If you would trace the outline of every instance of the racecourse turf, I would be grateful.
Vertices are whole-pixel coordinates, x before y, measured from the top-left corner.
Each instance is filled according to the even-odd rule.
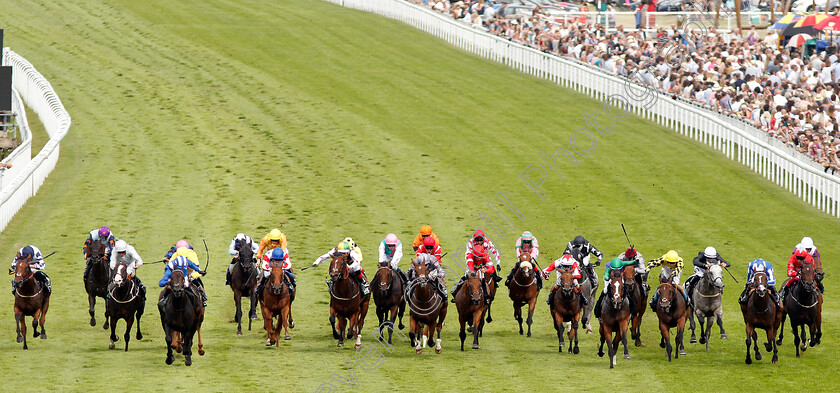
[[[0,14],[7,45],[33,63],[50,81],[73,118],[72,130],[62,143],[59,163],[35,198],[31,198],[0,237],[0,260],[11,261],[17,249],[30,243],[57,254],[46,261],[54,290],[47,321],[48,340],[30,339],[28,352],[15,342],[11,294],[0,297],[3,391],[183,390],[188,391],[314,391],[320,386],[363,391],[555,391],[577,387],[599,391],[826,390],[836,387],[838,336],[837,221],[706,146],[634,116],[620,122],[605,118],[603,103],[473,56],[399,22],[317,1],[212,0],[0,1]],[[543,267],[577,234],[583,234],[611,258],[627,246],[619,224],[626,224],[632,241],[649,260],[673,248],[689,261],[700,250],[713,244],[734,266],[730,269],[743,284],[747,262],[760,256],[774,263],[781,282],[786,258],[802,236],[812,236],[823,254],[827,295],[823,313],[823,343],[796,359],[789,329],[776,366],[766,358],[749,367],[744,364],[744,325],[736,300],[743,287],[725,275],[725,325],[730,339],[721,341],[714,327],[709,353],[700,344],[687,344],[688,355],[668,364],[659,342],[654,313],[645,314],[642,348],[630,347],[631,360],[620,359],[614,371],[596,354],[597,336],[580,334],[580,355],[561,354],[541,292],[530,339],[519,335],[504,287],[499,292],[479,350],[458,351],[457,312],[452,306],[443,331],[443,354],[417,354],[397,336],[393,353],[383,349],[379,364],[364,369],[351,347],[337,348],[329,330],[325,267],[299,271],[346,236],[353,236],[363,249],[369,276],[374,269],[378,242],[391,231],[408,244],[422,223],[431,223],[451,257],[476,227],[484,227],[500,249],[504,274],[511,267],[514,235],[497,235],[479,216],[484,213],[500,224],[487,202],[507,213],[519,232],[528,229],[540,239]],[[204,261],[203,238],[208,242],[211,258],[206,281],[210,298],[203,333],[206,354],[186,369],[180,356],[168,367],[157,310],[150,300],[142,323],[145,339],[131,342],[129,352],[107,349],[101,298],[97,306],[97,327],[89,327],[81,248],[89,229],[108,224],[117,236],[133,244],[147,262],[157,260],[180,237],[192,241]],[[232,294],[224,284],[228,242],[239,231],[257,238],[278,225],[286,233],[299,284],[292,340],[267,349],[261,320],[240,338],[234,335]],[[547,169],[543,200],[518,175],[524,168],[560,147],[570,150],[570,134],[585,125],[582,112],[601,111],[599,122],[616,130],[606,137],[588,126],[597,137],[596,148],[578,137],[579,148],[595,150],[587,155],[574,154],[580,166],[563,165],[567,180]],[[152,300],[157,298],[161,264],[139,268]],[[371,305],[362,340],[372,344],[376,316]],[[499,191],[521,212],[519,219],[495,199]],[[450,285],[459,270],[447,257]],[[352,387],[339,381],[356,378]]]

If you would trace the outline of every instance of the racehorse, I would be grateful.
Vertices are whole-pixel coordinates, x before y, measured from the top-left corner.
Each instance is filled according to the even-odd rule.
[[[88,293],[90,321],[90,326],[96,326],[95,311],[96,298],[99,297],[106,299],[110,277],[110,265],[108,260],[105,256],[105,245],[97,241],[93,241],[88,247],[89,257],[86,262],[91,265],[88,275],[84,283],[86,292]],[[105,315],[105,322],[102,329],[109,329],[109,316],[106,308]]]
[[[762,357],[758,345],[758,338],[756,329],[760,328],[765,330],[768,340],[764,347],[768,352],[773,351],[772,363],[778,363],[778,351],[776,341],[776,333],[781,323],[782,313],[776,308],[776,304],[769,291],[768,278],[765,272],[756,272],[753,278],[752,289],[748,296],[746,304],[741,304],[741,310],[744,318],[746,333],[746,364],[753,363],[750,355],[752,340],[754,343],[755,359],[760,361]]]
[[[371,282],[372,296],[376,307],[376,311],[379,322],[379,340],[383,339],[384,320],[388,320],[390,328],[388,331],[388,343],[392,344],[392,338],[394,322],[399,315],[399,329],[403,329],[405,326],[402,321],[406,305],[403,293],[403,287],[402,282],[397,272],[391,268],[390,263],[386,262],[380,262],[379,267],[376,274]]]
[[[440,354],[442,350],[440,334],[448,308],[448,301],[437,291],[435,281],[437,277],[429,277],[425,263],[411,262],[416,278],[412,280],[406,292],[407,301],[410,311],[410,338],[415,347],[416,354],[422,354],[423,336],[428,337],[428,345],[431,346],[433,342],[435,329],[437,333],[437,338],[435,342],[435,353]],[[425,333],[422,331],[425,324]]]
[[[142,337],[140,326],[140,319],[144,312],[145,304],[145,299],[140,294],[140,288],[134,280],[128,277],[126,262],[117,263],[111,274],[109,295],[106,300],[106,315],[109,315],[111,319],[111,331],[109,349],[115,349],[115,342],[119,340],[115,333],[117,322],[121,319],[125,320],[126,324],[126,329],[124,334],[125,346],[125,351],[128,351],[131,329],[136,317],[137,326],[136,339],[141,341]]]
[[[674,354],[674,358],[679,358],[679,355],[687,355],[683,344],[684,336],[685,324],[687,316],[687,305],[684,297],[672,282],[673,276],[670,271],[663,269],[663,274],[660,278],[660,285],[656,291],[657,297],[656,312],[659,322],[659,326],[661,337],[660,347],[665,348],[670,363],[673,349],[671,344],[670,329],[676,327],[676,334],[674,344],[678,352]],[[636,308],[644,308],[644,302]]]
[[[785,297],[781,323],[777,344],[781,346],[783,339],[783,329],[785,320],[789,314],[796,350],[796,356],[800,358],[800,351],[803,352],[807,349],[806,342],[811,348],[821,342],[821,314],[823,298],[816,286],[815,275],[815,269],[811,263],[803,262],[799,272],[800,279],[790,288]],[[805,324],[809,326],[810,333],[810,339],[806,340]]]
[[[622,277],[625,287],[625,291],[632,305],[631,314],[631,328],[630,326],[631,337],[634,341],[634,345],[639,348],[642,344],[641,339],[641,328],[642,318],[646,310],[645,304],[647,303],[647,298],[643,296],[643,291],[636,277],[634,266],[626,266],[622,271]]]
[[[344,346],[344,332],[347,327],[347,339],[356,337],[355,346],[357,350],[361,345],[361,332],[369,305],[370,295],[363,295],[359,286],[349,275],[349,269],[346,258],[338,255],[332,259],[330,267],[330,276],[333,282],[330,293],[331,297],[330,306],[330,321],[333,331],[333,337],[339,340],[338,347]],[[336,330],[336,318],[338,318],[338,330]]]
[[[720,329],[721,339],[728,338],[723,327],[722,320],[722,293],[724,286],[722,275],[722,267],[717,263],[713,263],[704,273],[702,278],[697,283],[693,293],[689,316],[691,331],[691,343],[697,342],[695,334],[695,324],[694,317],[696,314],[701,330],[701,335],[699,343],[706,344],[706,350],[709,351],[709,340],[711,333],[711,327],[715,318]],[[706,320],[706,325],[704,329],[704,320]]]
[[[37,338],[46,339],[47,337],[44,329],[45,317],[49,307],[49,301],[50,297],[44,292],[44,288],[40,285],[34,277],[34,273],[26,261],[18,261],[14,273],[14,277],[12,282],[15,296],[14,306],[14,310],[17,332],[17,343],[23,342],[23,349],[27,351],[26,331],[25,316],[33,316],[33,337]],[[41,329],[39,333],[38,328],[39,323]]]
[[[579,354],[578,337],[578,326],[582,310],[581,299],[582,294],[575,290],[573,274],[573,270],[569,268],[563,267],[560,270],[560,275],[557,285],[558,288],[552,300],[551,309],[553,319],[559,342],[558,350],[561,352],[564,345],[564,340],[563,335],[568,323],[568,332],[569,344],[568,353]]]
[[[600,278],[596,276],[594,280],[595,284],[591,281],[586,269],[581,268],[580,270],[581,276],[580,293],[586,298],[588,303],[583,308],[581,318],[581,326],[587,329],[586,334],[592,334],[593,332],[591,324],[591,315],[597,299],[596,295],[598,290]],[[577,261],[579,266],[583,266],[583,259],[578,249],[572,249],[570,255]]]
[[[485,309],[485,301],[484,292],[481,287],[484,284],[478,273],[472,272],[468,272],[462,289],[455,296],[455,302],[459,315],[461,351],[464,351],[464,344],[466,337],[465,327],[467,324],[472,327],[471,331],[474,337],[472,349],[479,349],[479,344],[478,339],[483,330],[484,320],[483,316]]]
[[[623,344],[624,348],[624,359],[631,359],[627,347],[626,333],[630,317],[630,304],[625,292],[622,282],[621,273],[616,270],[610,271],[610,280],[607,295],[604,299],[605,304],[601,306],[600,327],[600,345],[598,353],[599,358],[604,356],[603,348],[604,344],[609,338],[613,342],[608,347],[610,359],[610,369],[616,365],[616,359],[619,343]]]
[[[173,347],[182,348],[185,359],[185,365],[189,367],[192,363],[191,359],[193,339],[194,335],[198,334],[198,355],[205,355],[200,331],[205,311],[200,295],[192,289],[186,287],[186,278],[182,270],[177,269],[172,272],[168,286],[170,290],[167,300],[163,304],[159,303],[159,310],[167,348],[166,364],[170,365],[174,362]],[[162,298],[165,291],[161,291]]]
[[[285,340],[290,340],[289,329],[289,319],[291,308],[291,303],[292,293],[289,286],[285,280],[285,274],[282,267],[283,262],[273,260],[269,263],[270,269],[270,275],[267,282],[264,287],[260,302],[264,325],[267,335],[266,346],[276,345],[279,346],[279,341],[277,337],[281,328],[285,329]],[[279,317],[276,326],[274,324],[274,317]]]
[[[231,282],[230,286],[233,292],[236,307],[235,320],[237,324],[237,335],[241,335],[242,331],[241,322],[242,314],[241,302],[243,295],[250,299],[250,305],[248,331],[252,329],[252,321],[257,318],[256,310],[257,302],[257,295],[255,289],[259,282],[260,269],[257,268],[252,248],[245,241],[239,241],[239,250],[234,260],[234,265],[231,272]]]
[[[527,337],[531,337],[531,326],[537,298],[538,294],[536,275],[541,273],[534,271],[530,253],[521,253],[519,259],[515,273],[509,285],[509,296],[513,302],[514,312],[514,318],[519,322],[519,335],[523,334],[523,328],[522,307],[527,304],[528,306],[528,314],[526,322],[528,327]]]

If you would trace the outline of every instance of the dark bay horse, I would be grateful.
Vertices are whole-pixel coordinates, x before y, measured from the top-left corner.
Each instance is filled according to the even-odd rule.
[[[705,270],[703,277],[698,281],[693,292],[689,315],[690,327],[692,331],[691,338],[692,343],[696,342],[694,316],[697,317],[701,330],[701,336],[698,342],[706,345],[706,350],[709,351],[709,341],[712,325],[716,319],[720,330],[721,338],[724,339],[728,338],[723,327],[722,318],[722,293],[724,286],[721,266],[714,262],[709,268]]]
[[[484,272],[481,276],[484,284],[487,286],[488,295],[488,302],[486,308],[487,313],[486,322],[491,324],[492,320],[491,311],[491,306],[496,294],[497,290],[497,284],[493,278],[493,275]]]
[[[631,337],[634,341],[634,345],[639,348],[642,344],[640,327],[641,329],[642,318],[646,310],[647,298],[643,296],[643,291],[639,283],[636,279],[634,266],[626,266],[622,271],[622,276],[628,298],[633,306],[631,312],[631,328],[630,326]]]
[[[25,316],[33,316],[33,337],[37,338],[46,339],[47,337],[44,329],[45,317],[49,307],[49,297],[34,277],[34,273],[27,261],[18,261],[14,272],[13,285],[15,295],[14,310],[17,332],[17,343],[23,342],[23,350],[28,349],[26,338],[26,329]],[[40,323],[40,332],[37,330]]]
[[[166,364],[170,365],[174,362],[173,347],[183,348],[183,353],[185,357],[185,365],[189,367],[192,363],[191,359],[193,339],[197,332],[198,338],[198,348],[199,355],[204,355],[204,351],[200,332],[205,310],[199,294],[195,292],[189,293],[192,289],[186,287],[186,278],[181,269],[176,269],[172,274],[168,286],[170,290],[169,299],[161,306],[159,302],[159,310],[167,348]]]
[[[746,337],[746,364],[752,364],[750,345],[754,343],[755,359],[760,361],[762,357],[758,345],[758,338],[756,329],[764,329],[768,340],[764,347],[768,351],[773,351],[772,363],[778,363],[778,351],[776,341],[776,333],[781,323],[782,313],[776,308],[776,304],[769,289],[767,273],[758,272],[753,276],[752,289],[746,303],[741,305],[741,310],[745,321]]]
[[[358,349],[361,345],[361,332],[369,305],[370,295],[363,295],[359,286],[354,279],[350,277],[347,259],[341,256],[332,258],[330,266],[330,276],[333,282],[330,304],[330,320],[334,338],[339,340],[338,347],[344,346],[345,328],[347,328],[347,339],[355,337],[355,348]],[[338,329],[336,329],[336,317],[338,321]]]
[[[441,343],[441,331],[448,309],[448,301],[437,291],[435,279],[428,277],[426,264],[412,261],[412,267],[415,273],[406,293],[407,302],[410,310],[410,331],[409,336],[417,354],[421,354],[424,345],[423,340],[424,336],[428,337],[428,345],[435,343],[435,353],[440,354],[442,350]],[[434,334],[437,330],[437,338],[435,341]]]
[[[564,346],[564,330],[568,328],[569,347],[567,352],[577,354],[579,353],[578,338],[578,330],[582,309],[582,305],[580,297],[584,295],[576,290],[574,284],[573,270],[566,267],[561,267],[560,271],[560,277],[557,290],[552,300],[551,309],[555,329],[556,329],[559,342],[558,349],[561,353]]]
[[[234,266],[231,272],[231,288],[234,294],[234,299],[236,307],[235,320],[237,324],[237,335],[242,335],[241,319],[243,314],[241,305],[242,297],[245,296],[250,299],[250,305],[248,329],[250,331],[252,327],[252,321],[257,318],[256,309],[257,302],[255,289],[259,282],[260,269],[257,268],[252,248],[245,241],[240,241],[238,254],[234,259]]]
[[[683,341],[684,337],[685,325],[687,317],[687,305],[684,297],[673,283],[671,276],[661,279],[660,285],[656,291],[658,298],[656,305],[656,312],[659,322],[658,324],[661,336],[660,347],[665,348],[669,362],[671,361],[673,348],[671,343],[670,328],[676,328],[676,332],[674,344],[678,352],[674,354],[674,358],[679,358],[679,355],[686,355]],[[645,302],[638,307],[644,309]]]
[[[393,270],[388,262],[380,262],[377,272],[371,282],[371,286],[373,299],[376,306],[376,312],[379,322],[379,340],[383,339],[383,329],[386,325],[382,324],[387,320],[391,327],[388,331],[388,344],[392,343],[393,326],[398,315],[399,317],[399,329],[403,329],[405,326],[402,321],[406,305],[403,293],[403,287],[402,282],[397,272]]]
[[[291,297],[292,293],[288,285],[285,280],[285,274],[282,268],[283,261],[270,261],[270,275],[268,281],[265,285],[260,301],[262,314],[264,322],[264,327],[267,333],[267,337],[266,346],[276,345],[279,346],[279,341],[277,337],[281,328],[285,329],[285,340],[290,340],[289,329],[289,318],[291,310]],[[275,327],[274,323],[274,317],[279,318]]]
[[[783,330],[785,319],[789,316],[796,349],[796,357],[800,357],[800,351],[804,352],[808,346],[812,347],[820,343],[821,337],[821,314],[823,298],[816,286],[815,275],[815,269],[811,263],[803,262],[799,272],[800,279],[789,290],[783,302],[782,320],[777,344],[781,345],[783,341]],[[810,339],[807,339],[805,328],[806,324],[810,329]]]
[[[131,329],[136,316],[137,325],[136,334],[136,340],[142,340],[142,335],[140,325],[140,319],[144,312],[145,301],[140,294],[140,289],[134,280],[129,279],[127,271],[127,265],[124,263],[117,263],[111,275],[110,282],[112,288],[106,301],[106,314],[110,316],[111,320],[111,331],[109,349],[115,349],[115,342],[119,340],[115,333],[117,322],[121,319],[126,320],[126,329],[124,334],[125,346],[125,351],[128,351]]]
[[[101,297],[105,301],[107,294],[108,284],[110,280],[110,265],[108,260],[105,255],[105,245],[97,241],[93,241],[88,247],[89,258],[85,261],[91,265],[88,275],[84,283],[89,302],[90,326],[96,326],[95,311],[96,298]],[[103,329],[109,329],[109,316],[106,309]]]
[[[530,253],[521,253],[519,259],[516,270],[509,285],[509,296],[513,302],[514,312],[514,317],[519,324],[519,335],[523,334],[523,328],[522,307],[528,304],[528,314],[526,322],[528,327],[527,337],[531,337],[531,327],[538,294],[537,283],[537,275],[539,272],[534,270]]]
[[[620,271],[614,270],[610,274],[610,280],[607,295],[604,299],[604,303],[601,308],[600,329],[600,344],[598,355],[600,357],[604,356],[603,348],[605,341],[611,340],[612,344],[607,346],[610,358],[610,369],[616,365],[617,350],[620,343],[624,345],[624,359],[630,359],[627,344],[626,334],[630,316],[630,304],[625,292],[623,282]]]
[[[472,327],[471,331],[474,337],[472,349],[479,349],[479,337],[483,329],[485,305],[484,292],[481,287],[484,284],[477,274],[473,272],[468,272],[466,281],[463,283],[464,288],[457,293],[455,297],[455,302],[457,310],[459,314],[461,350],[464,351],[464,344],[466,337],[465,327],[467,324]]]

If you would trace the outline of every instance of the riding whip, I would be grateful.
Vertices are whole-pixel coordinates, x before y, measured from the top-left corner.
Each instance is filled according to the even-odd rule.
[[[167,262],[164,260],[158,260],[158,261],[146,263],[144,263],[144,265],[148,265],[160,263]]]
[[[621,226],[626,238],[631,249],[634,249],[634,246],[630,241],[625,228],[622,222]]]
[[[55,254],[56,254],[57,251],[54,251],[49,254],[43,257],[42,259],[46,259],[51,256]]]
[[[209,254],[209,250],[205,239],[202,239],[203,243],[204,243],[205,249],[207,255],[207,259],[204,271],[205,276],[209,265],[209,261],[210,259]]]
[[[728,269],[728,267],[724,266],[723,266],[726,271],[728,272],[735,282],[739,284],[738,280],[735,277]]]

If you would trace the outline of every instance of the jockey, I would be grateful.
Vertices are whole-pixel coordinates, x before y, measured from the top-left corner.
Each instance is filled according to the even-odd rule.
[[[673,271],[672,284],[676,285],[677,289],[682,293],[688,305],[690,301],[682,286],[680,284],[680,280],[681,272],[684,266],[683,260],[675,250],[670,250],[660,258],[649,261],[646,267],[646,271],[649,271],[651,268],[665,264],[663,268],[666,267]],[[651,309],[655,311],[656,303],[659,300],[656,292],[650,302]]]
[[[381,241],[378,249],[379,253],[379,261],[380,265],[386,263],[390,265],[393,270],[397,272],[404,285],[408,281],[405,273],[400,270],[398,266],[403,255],[401,242],[395,234],[390,233]]]
[[[526,253],[530,254],[532,262],[535,263],[539,253],[539,245],[537,240],[529,231],[525,231],[517,240],[515,246],[515,252],[517,260],[518,260],[521,254]],[[505,285],[508,286],[520,264],[517,262],[511,270],[505,281]],[[542,279],[541,275],[537,275],[538,285],[538,290],[542,288]]]
[[[441,248],[439,244],[431,237],[426,237],[423,241],[423,247],[418,249],[416,252],[417,257],[421,256],[421,254],[428,254],[433,256],[436,260],[439,265],[441,261]]]
[[[285,274],[286,282],[289,286],[290,293],[294,293],[296,286],[296,280],[290,260],[289,255],[284,249],[278,247],[273,249],[262,257],[262,277],[256,289],[258,296],[261,300],[264,287],[270,276],[271,268],[271,262],[282,262],[281,266]]]
[[[343,241],[348,243],[353,251],[355,251],[359,258],[359,259],[360,264],[363,260],[363,256],[362,251],[358,245],[356,243],[351,237],[346,237]]]
[[[801,264],[805,262],[813,264],[815,259],[803,248],[795,250],[793,255],[788,259],[787,272],[788,279],[783,283],[783,287],[780,295],[782,300],[784,299],[790,287],[794,285],[799,279],[799,271],[801,267]]]
[[[415,238],[412,244],[415,252],[423,245],[423,240],[427,237],[432,237],[437,244],[441,244],[437,235],[433,233],[431,226],[427,225],[422,225],[420,231],[420,232]]]
[[[266,235],[261,239],[259,245],[258,250],[256,255],[257,259],[261,259],[263,255],[272,249],[278,247],[282,248],[288,252],[287,245],[287,240],[285,235],[278,229],[274,228]]]
[[[165,265],[165,271],[163,276],[159,282],[159,287],[165,287],[160,296],[158,307],[163,307],[170,289],[168,285],[172,274],[176,270],[180,270],[184,273],[185,281],[185,286],[188,288],[193,287],[190,285],[191,279],[190,270],[198,274],[203,275],[205,274],[194,261],[183,255],[174,255]],[[198,291],[194,287],[193,292],[202,299],[203,303],[206,303],[206,297],[203,293]],[[186,247],[178,248],[178,251],[182,250],[188,250]]]
[[[642,298],[647,298],[650,287],[647,282],[648,274],[646,267],[646,262],[643,256],[634,248],[628,248],[616,257],[624,261],[636,260],[636,264],[634,268],[635,272],[635,278],[637,282],[642,290]]]
[[[110,257],[110,269],[112,270],[116,268],[117,263],[124,263],[127,265],[126,272],[128,279],[133,280],[139,287],[139,293],[144,301],[146,298],[146,287],[139,278],[135,274],[135,270],[144,264],[141,258],[133,246],[129,245],[123,240],[117,240],[113,252]],[[109,293],[113,288],[112,283],[110,283],[108,289]]]
[[[554,261],[541,272],[542,278],[547,279],[550,272],[556,269],[557,281],[559,281],[561,274],[560,268],[564,267],[572,270],[574,281],[575,291],[580,291],[580,287],[579,280],[582,276],[580,272],[578,262],[570,254],[565,254]],[[551,306],[552,304],[553,297],[558,287],[555,281],[555,283],[551,289],[550,293],[547,299],[547,304]],[[584,306],[588,304],[588,301],[585,296],[581,296],[581,301]]]
[[[193,248],[186,240],[180,239],[182,240],[177,241],[175,245],[173,246],[167,251],[162,259],[165,262],[169,262],[172,257],[176,252],[178,248],[182,247],[186,247],[190,250],[193,250]],[[198,263],[197,261],[196,259],[196,263]]]
[[[815,263],[815,274],[816,283],[821,293],[825,292],[824,291],[824,287],[822,283],[823,275],[821,264],[821,257],[819,251],[810,237],[803,237],[802,241],[796,246],[794,252],[798,248],[805,249],[808,254],[814,259]]]
[[[694,271],[693,275],[686,280],[685,285],[686,294],[691,300],[693,291],[697,283],[702,278],[709,266],[715,263],[719,263],[721,267],[728,267],[732,265],[721,257],[715,248],[710,246],[703,251],[699,252],[697,256],[693,259]]]
[[[492,254],[495,260],[495,268],[487,270],[488,273],[492,274],[496,287],[498,287],[498,283],[501,279],[496,272],[496,269],[499,268],[500,258],[499,253],[492,242],[486,238],[485,234],[481,229],[477,229],[467,243],[466,246],[465,258],[469,261],[469,256],[475,246],[482,245],[484,250]]]
[[[604,296],[608,294],[608,288],[610,284],[610,276],[612,271],[622,271],[625,267],[637,265],[638,261],[634,258],[639,254],[634,255],[635,249],[632,248],[627,250],[618,257],[615,258],[606,264],[603,278],[604,282],[604,287],[602,293],[600,294],[593,311],[594,311],[596,317],[600,320],[600,311]],[[627,254],[633,255],[630,259],[625,259]]]
[[[445,302],[448,295],[446,288],[444,279],[445,277],[445,272],[441,267],[439,259],[435,258],[435,256],[429,253],[418,253],[414,260],[415,263],[426,265],[428,278],[433,280],[437,284],[437,288]],[[417,278],[417,274],[412,265],[409,271],[409,282],[411,282]],[[434,240],[430,237],[426,239]]]
[[[94,242],[98,242],[105,245],[105,258],[109,259],[112,250],[117,239],[111,232],[108,226],[104,226],[90,231],[88,239],[85,242],[83,246],[83,253],[86,261],[86,265],[83,273],[84,281],[87,281],[87,279],[91,265],[89,261],[89,246]]]
[[[238,233],[231,241],[230,245],[228,250],[230,255],[234,256],[231,261],[227,270],[226,277],[226,281],[225,285],[231,285],[231,278],[232,270],[234,266],[236,261],[236,257],[242,245],[249,246],[252,250],[255,256],[258,251],[258,244],[255,243],[252,238],[248,236],[243,233]]]
[[[747,278],[744,291],[742,293],[739,298],[739,303],[743,305],[747,305],[748,298],[751,290],[754,277],[756,273],[765,273],[767,276],[768,283],[767,283],[777,309],[780,309],[780,303],[778,294],[774,286],[776,282],[772,264],[760,258],[749,262]]]
[[[482,244],[476,244],[473,249],[467,251],[466,260],[468,269],[460,279],[451,293],[453,296],[452,303],[455,303],[455,296],[467,278],[467,272],[478,273],[482,279],[482,283],[484,283],[483,274],[495,275],[495,268],[489,257],[485,248]],[[484,290],[485,303],[489,305],[491,301],[490,296],[490,291],[487,285],[481,285],[483,292]]]
[[[185,240],[181,240],[176,243],[176,251],[170,256],[170,262],[179,256],[183,256],[195,265],[199,267],[199,259],[196,253],[190,245]],[[195,269],[191,266],[189,267],[195,271],[189,276],[189,281],[194,282],[205,306],[207,301],[207,297],[201,277],[203,274],[199,269]]]
[[[350,243],[342,241],[337,246],[318,258],[311,266],[314,267],[326,260],[331,258],[340,257],[344,258],[348,262],[349,274],[356,279],[362,289],[364,295],[368,295],[370,293],[369,284],[366,278],[365,273],[361,265],[361,258],[352,247]],[[332,288],[332,280],[328,277],[327,282],[330,289]],[[347,258],[349,255],[349,261]]]
[[[568,243],[564,251],[564,254],[572,254],[572,250],[577,250],[582,260],[583,268],[586,272],[588,277],[591,282],[593,288],[597,286],[597,280],[594,268],[589,262],[590,254],[594,255],[598,258],[598,262],[594,265],[598,267],[603,259],[603,253],[595,247],[582,236],[578,235],[572,241]]]
[[[33,273],[33,276],[40,285],[44,289],[46,297],[49,297],[51,293],[51,283],[50,279],[43,270],[45,269],[45,263],[41,252],[35,245],[29,245],[20,249],[11,263],[11,267],[10,274],[12,274],[16,268],[18,262],[23,261],[28,263]],[[12,293],[15,294],[15,290],[14,287]]]

